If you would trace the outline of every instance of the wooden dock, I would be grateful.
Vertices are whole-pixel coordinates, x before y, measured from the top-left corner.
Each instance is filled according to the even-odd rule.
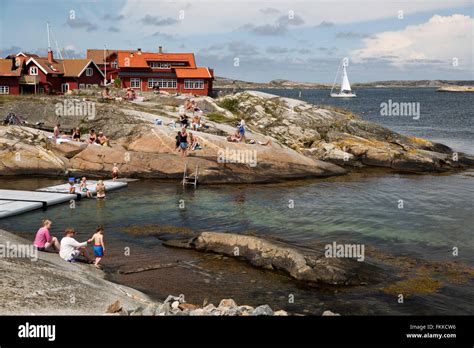
[[[75,194],[69,194],[69,184],[62,184],[31,191],[0,189],[0,219],[11,216],[20,214],[38,209],[46,209],[50,206],[68,202],[79,199],[86,196],[85,192],[79,192],[79,184],[75,184],[76,190]],[[129,184],[125,181],[104,181],[106,192],[126,187]],[[87,187],[91,193],[96,194],[96,181],[89,180]]]

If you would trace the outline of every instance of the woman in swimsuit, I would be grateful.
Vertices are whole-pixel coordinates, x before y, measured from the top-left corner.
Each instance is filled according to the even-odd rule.
[[[94,129],[91,129],[89,133],[89,136],[88,143],[91,144],[95,143],[97,139],[97,136]]]
[[[181,131],[181,134],[178,134],[179,145],[180,147],[180,151],[182,151],[183,156],[186,156],[188,148],[188,144],[187,139],[188,135],[184,126]]]
[[[75,141],[80,141],[81,139],[81,133],[79,128],[77,128],[73,131],[72,138]]]

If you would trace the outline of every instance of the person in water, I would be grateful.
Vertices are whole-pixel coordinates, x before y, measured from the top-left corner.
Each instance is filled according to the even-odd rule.
[[[93,250],[94,255],[95,259],[94,263],[95,267],[99,268],[101,267],[99,264],[103,257],[105,253],[104,234],[104,229],[102,225],[99,225],[96,230],[96,233],[92,236],[91,241],[94,243]]]
[[[81,180],[80,187],[80,191],[84,193],[85,193],[87,198],[93,198],[92,194],[88,188],[87,187],[87,181],[86,177],[83,177]]]
[[[56,237],[51,236],[50,231],[52,223],[50,219],[46,219],[42,221],[42,227],[37,231],[33,245],[40,251],[47,251],[51,250],[59,253],[60,247],[60,243]]]
[[[96,185],[96,195],[97,199],[104,199],[106,195],[106,190],[105,185],[102,180],[99,180],[97,184]]]

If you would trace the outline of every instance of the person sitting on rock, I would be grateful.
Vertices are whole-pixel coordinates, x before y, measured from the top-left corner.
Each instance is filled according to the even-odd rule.
[[[102,94],[102,98],[108,100],[112,99],[114,98],[110,95],[110,91],[108,87],[107,86],[104,90],[103,88]]]
[[[61,258],[69,262],[75,262],[80,255],[84,256],[89,263],[92,263],[93,261],[89,256],[86,248],[88,243],[92,241],[91,239],[81,243],[74,239],[76,231],[72,228],[67,228],[65,232],[65,237],[61,238],[59,254]]]
[[[89,144],[93,144],[96,143],[97,137],[97,135],[94,129],[91,129],[89,132],[89,139],[88,137],[87,141]]]
[[[181,127],[183,127],[187,128],[188,126],[188,116],[185,114],[181,114],[180,117],[180,121]]]
[[[196,131],[197,130],[201,127],[201,119],[199,114],[195,114],[193,117],[192,121],[191,128]]]
[[[37,231],[33,245],[40,251],[46,251],[51,250],[59,253],[60,247],[59,242],[57,238],[50,235],[50,230],[52,223],[50,219],[46,219],[42,221],[42,227]]]
[[[227,137],[227,141],[234,142],[240,142],[241,140],[241,134],[239,130],[240,129],[237,129],[234,134],[231,135]]]
[[[81,133],[79,128],[75,128],[75,130],[73,132],[72,137],[73,141],[81,141]]]
[[[107,137],[106,137],[102,131],[100,131],[97,137],[96,143],[103,146],[107,146],[109,145],[109,141]]]
[[[189,99],[186,99],[185,104],[184,102],[184,107],[185,111],[191,111],[193,108],[193,106]]]

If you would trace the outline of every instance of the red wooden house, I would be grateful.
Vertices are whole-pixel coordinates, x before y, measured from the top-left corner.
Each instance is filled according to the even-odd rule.
[[[205,67],[197,67],[193,53],[163,53],[160,48],[159,52],[154,53],[150,52],[143,52],[139,49],[135,51],[118,51],[118,75],[121,81],[122,88],[130,88],[143,91],[152,91],[155,84],[162,90],[173,93],[186,93],[200,95],[208,95],[212,92],[213,71]]]
[[[52,51],[50,50],[47,57],[42,57],[20,53],[13,57],[2,60],[10,62],[10,72],[6,71],[7,63],[2,61],[0,71],[0,93],[2,90],[5,94],[52,93],[64,93],[74,89],[83,89],[101,85],[105,76],[91,59],[54,59]],[[11,77],[12,73],[16,80]]]
[[[125,50],[91,49],[87,49],[86,54],[86,59],[92,59],[96,64],[102,72],[106,76],[107,82],[113,82],[114,79],[118,77],[118,52],[131,52]]]

